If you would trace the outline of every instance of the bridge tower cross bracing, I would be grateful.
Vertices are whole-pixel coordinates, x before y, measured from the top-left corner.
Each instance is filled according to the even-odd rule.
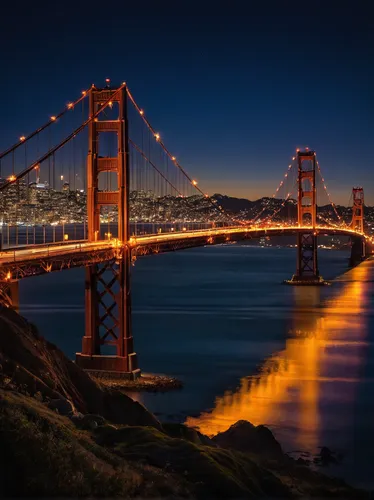
[[[364,232],[364,192],[362,187],[353,187],[352,190],[353,203],[352,216],[352,229],[356,230],[360,232]]]
[[[88,241],[96,241],[100,239],[100,210],[102,206],[113,205],[118,207],[118,254],[117,258],[102,265],[95,264],[86,267],[85,288],[85,333],[82,343],[82,352],[76,354],[76,363],[87,371],[118,374],[132,378],[139,375],[140,371],[137,366],[137,358],[133,348],[131,317],[131,292],[130,279],[131,251],[128,246],[129,234],[129,152],[127,106],[127,91],[125,85],[118,89],[98,89],[93,86],[89,94],[90,116],[94,115],[101,103],[110,99],[118,106],[119,113],[118,120],[104,120],[99,118],[89,122],[89,137],[87,167],[87,203]],[[118,134],[118,152],[116,157],[99,157],[99,144],[101,135],[109,132]],[[103,191],[99,189],[99,177],[102,172],[113,172],[117,174],[117,190]],[[101,351],[107,350],[108,346],[115,347],[115,355],[110,355]]]
[[[352,210],[352,217],[351,228],[356,231],[363,233],[364,231],[364,191],[362,187],[353,187],[352,190],[353,205]],[[366,258],[368,250],[370,254],[371,249],[369,247],[367,250],[367,245],[365,239],[355,237],[351,237],[351,252],[350,263],[352,266],[356,265]]]
[[[310,226],[310,230],[297,234],[297,261],[296,272],[292,278],[288,283],[293,284],[313,285],[322,283],[319,272],[317,250],[317,235],[316,231],[317,217],[316,178],[316,155],[314,151],[306,150],[308,151],[297,151],[298,181],[298,227]]]

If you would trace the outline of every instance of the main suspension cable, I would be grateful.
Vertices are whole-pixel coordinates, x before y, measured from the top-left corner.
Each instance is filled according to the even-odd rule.
[[[30,134],[26,136],[21,136],[18,142],[13,145],[6,150],[0,153],[0,160],[9,154],[13,152],[19,147],[24,144],[31,139],[54,123],[66,113],[73,108],[80,102],[84,99],[89,91],[89,90],[82,91],[82,95],[78,99],[73,102],[68,103],[66,108],[58,114],[51,117],[49,121],[40,127]]]
[[[62,148],[66,144],[77,135],[91,122],[100,114],[102,110],[108,106],[112,101],[114,95],[121,91],[126,85],[122,84],[102,105],[97,111],[93,114],[81,125],[76,129],[67,137],[62,141],[34,162],[28,167],[16,175],[11,175],[0,187],[0,191],[2,191],[10,185],[24,177],[41,163],[47,159],[52,155]]]

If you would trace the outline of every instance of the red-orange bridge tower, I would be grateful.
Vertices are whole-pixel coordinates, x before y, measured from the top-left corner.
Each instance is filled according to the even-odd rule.
[[[133,345],[131,321],[130,265],[131,257],[128,245],[129,235],[129,150],[127,108],[127,90],[125,85],[116,90],[106,88],[102,89],[92,88],[89,98],[89,115],[94,116],[102,103],[110,100],[113,106],[118,106],[118,120],[106,120],[100,115],[89,123],[89,137],[87,167],[87,203],[88,241],[96,241],[100,236],[100,210],[102,206],[113,205],[118,207],[118,241],[121,248],[120,256],[117,261],[110,261],[103,264],[94,264],[86,267],[85,288],[85,333],[82,344],[82,352],[76,355],[76,363],[84,369],[130,374],[136,375],[139,371]],[[115,133],[118,138],[118,152],[116,157],[99,158],[99,145],[102,134]],[[117,190],[99,191],[99,176],[105,172],[113,172],[117,174]],[[116,348],[114,356],[105,352],[109,346]]]

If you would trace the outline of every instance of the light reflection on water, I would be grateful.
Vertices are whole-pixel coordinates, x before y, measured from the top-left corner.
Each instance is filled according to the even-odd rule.
[[[296,450],[316,451],[319,446],[331,443],[345,449],[343,441],[352,441],[353,433],[348,431],[353,428],[355,400],[362,381],[360,377],[362,369],[366,364],[368,331],[366,314],[372,283],[369,279],[372,272],[373,262],[366,262],[352,270],[337,280],[338,290],[334,291],[331,297],[320,304],[321,287],[294,287],[294,304],[292,324],[285,348],[268,358],[261,366],[257,375],[242,378],[238,389],[217,397],[212,410],[203,412],[197,417],[188,417],[185,423],[210,436],[226,430],[238,420],[250,420],[254,425],[265,424],[272,428],[281,440]],[[335,436],[340,432],[346,434],[337,440]]]
[[[231,245],[187,250],[139,259],[133,271],[133,323],[135,344],[142,370],[146,372],[167,373],[183,380],[184,390],[161,394],[143,393],[131,395],[156,414],[163,421],[188,422],[209,435],[226,429],[239,419],[246,419],[256,424],[268,424],[286,451],[300,450],[313,451],[320,445],[345,452],[344,466],[335,472],[358,484],[374,483],[369,461],[374,462],[374,402],[372,395],[374,372],[373,333],[374,261],[367,261],[345,275],[347,255],[342,252],[319,251],[322,276],[328,279],[342,274],[331,287],[289,287],[279,284],[294,273],[295,250]],[[84,325],[84,274],[82,268],[21,281],[21,313],[36,324],[43,335],[63,349],[72,358],[80,348]]]

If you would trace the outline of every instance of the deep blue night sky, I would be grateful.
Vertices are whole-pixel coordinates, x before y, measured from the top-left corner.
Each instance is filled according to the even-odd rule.
[[[32,2],[2,6],[2,20],[0,33],[2,68],[0,86],[2,97],[0,150],[43,122],[92,83],[101,85],[108,76],[114,84],[125,80],[168,147],[208,193],[219,192],[251,199],[272,194],[283,174],[296,147],[308,146],[316,150],[333,199],[339,203],[347,203],[352,185],[364,185],[367,204],[374,204],[373,154],[374,68],[374,33],[369,1],[260,2],[218,2],[186,1],[94,2]]]

